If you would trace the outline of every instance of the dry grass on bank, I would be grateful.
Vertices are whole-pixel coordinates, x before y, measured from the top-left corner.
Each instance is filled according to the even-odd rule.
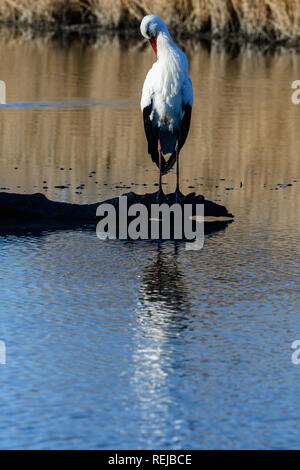
[[[42,23],[54,26],[71,25],[89,23],[111,29],[125,29],[137,26],[145,14],[153,13],[162,17],[170,27],[178,32],[193,35],[199,32],[207,32],[214,36],[224,36],[230,34],[236,34],[254,40],[260,39],[285,41],[300,38],[300,0],[37,0],[0,0],[0,20],[5,21],[26,23],[35,26]]]

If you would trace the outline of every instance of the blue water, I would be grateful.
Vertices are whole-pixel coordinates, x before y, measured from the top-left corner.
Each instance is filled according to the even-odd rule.
[[[103,99],[98,101],[88,100],[82,100],[66,102],[17,102],[10,102],[0,105],[0,108],[5,109],[27,109],[50,108],[67,108],[94,107],[100,106],[105,107],[117,107],[119,108],[124,106],[126,107],[136,105],[138,104],[137,101],[121,100],[115,100]]]
[[[170,448],[187,449],[210,448],[295,448],[299,446],[299,428],[300,410],[298,405],[300,368],[291,362],[291,342],[300,337],[299,310],[299,289],[296,240],[284,231],[276,235],[279,246],[266,244],[267,230],[257,233],[257,226],[249,226],[247,236],[232,224],[224,231],[206,237],[204,249],[198,252],[187,252],[182,245],[99,241],[93,231],[48,232],[36,237],[7,237],[0,240],[1,338],[5,338],[8,364],[0,366],[1,382],[1,448]]]
[[[99,241],[94,230],[55,231],[0,236],[0,340],[6,344],[6,364],[0,364],[0,449],[276,449],[299,448],[300,422],[300,366],[292,363],[292,343],[300,338],[299,224],[300,220],[299,108],[291,103],[291,82],[300,77],[300,56],[287,52],[272,56],[248,50],[234,57],[215,46],[210,52],[196,44],[188,51],[195,96],[191,131],[181,157],[181,188],[184,193],[192,190],[226,206],[236,217],[227,228],[206,236],[202,251],[185,251],[185,244],[140,242]],[[64,48],[53,43],[11,40],[7,46],[0,38],[1,78],[6,84],[8,105],[0,108],[0,187],[12,192],[42,192],[50,199],[79,203],[96,202],[134,189],[140,193],[157,190],[157,170],[148,155],[141,114],[138,103],[144,78],[153,61],[153,51],[113,41],[84,48],[75,43]],[[164,177],[166,192],[175,190],[175,174]]]

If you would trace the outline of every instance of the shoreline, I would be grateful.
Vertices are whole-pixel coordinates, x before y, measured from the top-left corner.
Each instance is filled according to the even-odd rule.
[[[64,23],[40,20],[32,22],[23,21],[3,20],[0,19],[0,32],[10,32],[17,35],[30,34],[32,39],[48,36],[50,40],[64,39],[70,41],[79,39],[88,43],[92,43],[102,37],[109,38],[113,38],[117,37],[121,40],[138,40],[140,36],[139,33],[139,25],[127,27],[105,26],[100,24],[83,22],[79,23]],[[190,31],[183,29],[176,29],[169,27],[170,32],[176,41],[186,40],[188,41],[211,44],[215,43],[225,47],[241,47],[249,45],[261,50],[282,48],[295,50],[296,52],[300,52],[300,37],[288,38],[278,38],[268,35],[261,36],[256,34],[246,35],[239,31],[232,32],[214,33],[200,30]]]
[[[62,25],[45,24],[43,22],[30,25],[24,23],[0,22],[0,33],[10,31],[11,33],[20,35],[30,33],[33,41],[35,38],[48,36],[50,40],[57,40],[62,39],[70,41],[75,40],[80,40],[92,44],[102,37],[108,38],[118,38],[121,40],[138,40],[137,29],[133,28],[124,29],[108,28],[86,24]],[[185,40],[197,43],[206,43],[210,45],[214,43],[224,47],[237,47],[252,46],[260,50],[271,49],[269,50],[280,48],[291,49],[300,54],[300,39],[286,40],[266,40],[236,34],[226,35],[213,35],[209,33],[197,32],[196,34],[180,33],[171,30],[172,35],[176,41],[181,40]]]
[[[187,38],[210,41],[216,40],[222,43],[241,44],[249,43],[263,46],[267,45],[300,48],[300,5],[299,0],[226,0],[166,0],[147,0],[102,0],[41,0],[37,3],[30,0],[1,0],[0,5],[0,27],[7,24],[16,29],[31,29],[33,33],[46,32],[62,35],[78,34],[89,36],[104,34],[116,34],[127,37],[138,36],[140,23],[145,15],[154,14],[162,18],[175,38]]]

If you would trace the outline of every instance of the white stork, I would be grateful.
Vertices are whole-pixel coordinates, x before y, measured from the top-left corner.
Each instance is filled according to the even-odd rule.
[[[176,202],[181,195],[179,188],[179,153],[185,142],[189,131],[193,99],[193,92],[192,83],[188,73],[188,62],[186,56],[174,43],[165,24],[158,16],[148,15],[143,18],[140,28],[142,35],[149,41],[158,59],[149,71],[144,82],[141,103],[141,107],[143,114],[145,132],[148,143],[148,152],[160,170],[158,199],[162,196],[161,177],[171,169],[176,161],[177,184],[176,189]],[[169,160],[165,160],[164,156],[169,156]]]

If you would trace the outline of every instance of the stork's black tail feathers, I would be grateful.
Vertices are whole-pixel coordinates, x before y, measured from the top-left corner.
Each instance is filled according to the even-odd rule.
[[[152,160],[157,166],[159,169],[159,157],[158,150],[152,147],[153,148],[149,148],[149,152],[151,156]],[[161,153],[161,169],[163,175],[167,164],[167,163],[163,155]]]
[[[159,128],[154,129],[152,126],[151,116],[152,108],[152,100],[151,103],[143,109],[144,128],[148,143],[148,152],[151,156],[152,160],[157,166],[159,169],[158,139]],[[189,131],[191,115],[192,107],[186,103],[183,107],[184,114],[182,119],[179,139],[178,146],[178,155],[187,137]],[[161,169],[163,175],[167,174],[174,165],[176,161],[176,149],[174,151],[167,162],[161,154]]]
[[[176,161],[176,150],[169,158],[166,162],[165,158],[161,153],[161,167],[162,175],[166,175],[172,168],[174,165]],[[159,155],[157,150],[151,153],[151,156],[152,160],[157,166],[159,169]]]
[[[162,174],[164,175],[168,173],[172,168],[174,165],[176,161],[176,151],[175,151],[168,160],[165,165],[164,169],[162,170]]]

